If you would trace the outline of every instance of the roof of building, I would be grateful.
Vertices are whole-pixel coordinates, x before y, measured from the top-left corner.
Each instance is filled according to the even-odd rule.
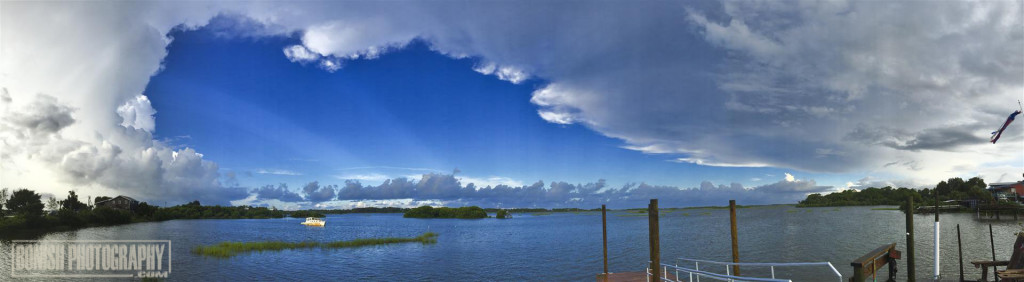
[[[99,204],[107,202],[114,200],[118,198],[121,198],[136,202],[138,202],[138,201],[130,197],[119,195],[119,196],[105,200],[97,202],[94,204]]]

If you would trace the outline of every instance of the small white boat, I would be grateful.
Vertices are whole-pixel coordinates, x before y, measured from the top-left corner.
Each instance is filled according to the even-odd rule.
[[[319,218],[311,217],[307,217],[305,221],[301,223],[302,225],[311,226],[325,226],[325,222],[323,219]]]

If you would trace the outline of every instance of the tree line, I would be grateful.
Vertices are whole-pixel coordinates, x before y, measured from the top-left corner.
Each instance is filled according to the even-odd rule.
[[[934,205],[935,201],[960,200],[977,200],[983,203],[993,203],[994,199],[991,193],[986,189],[987,185],[980,177],[973,177],[966,181],[958,177],[954,177],[938,183],[935,187],[918,190],[903,187],[895,188],[888,186],[881,188],[870,187],[858,191],[851,189],[824,195],[817,193],[808,195],[806,199],[799,202],[798,207],[849,206],[878,205],[905,205],[907,197],[913,197],[915,205]]]
[[[416,208],[411,209],[404,214],[403,217],[410,218],[453,218],[466,219],[487,218],[488,216],[487,212],[483,209],[477,206],[463,207],[456,208],[442,207],[421,206]]]
[[[29,189],[19,189],[12,192],[6,187],[0,190],[0,230],[62,230],[96,226],[102,226],[151,221],[160,221],[178,219],[225,219],[282,218],[290,213],[273,208],[244,206],[204,206],[197,201],[170,207],[158,207],[141,201],[134,210],[114,209],[102,206],[98,207],[81,201],[75,191],[70,191],[64,200],[57,200],[51,196],[44,202],[41,195]],[[98,203],[111,197],[96,197]]]

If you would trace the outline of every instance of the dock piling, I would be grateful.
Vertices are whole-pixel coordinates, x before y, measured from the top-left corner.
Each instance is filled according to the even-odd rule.
[[[730,217],[731,235],[732,257],[734,263],[739,263],[738,244],[738,235],[736,213],[736,207],[735,200],[730,200],[729,203]],[[739,265],[733,265],[733,275],[740,276]]]
[[[603,244],[603,269],[605,274],[609,273],[608,268],[608,255],[607,244],[608,240],[607,235],[607,230],[606,209],[606,205],[602,205],[601,209],[602,213],[602,222]]]
[[[913,212],[913,197],[908,197],[906,202],[907,206],[906,213],[906,226],[907,256],[907,273],[908,281],[916,281],[915,268],[914,235]]]
[[[941,278],[941,274],[940,269],[941,265],[940,260],[941,259],[940,252],[940,230],[939,209],[939,205],[938,190],[934,191],[935,197],[935,211],[934,234],[934,274],[933,278],[936,282]]]
[[[960,226],[961,225],[957,224],[957,234],[958,252],[958,256],[959,262],[958,260],[959,268],[959,281],[963,282],[964,280],[963,260],[962,253],[962,247],[960,230]]]
[[[648,209],[649,221],[649,235],[650,257],[651,264],[650,269],[653,276],[651,281],[661,281],[662,275],[663,275],[660,269],[660,253],[658,209],[658,199],[651,199]]]
[[[992,226],[993,225],[989,224],[990,238],[991,249],[992,257],[992,261],[996,261],[996,255],[994,247],[994,239],[993,235]]]

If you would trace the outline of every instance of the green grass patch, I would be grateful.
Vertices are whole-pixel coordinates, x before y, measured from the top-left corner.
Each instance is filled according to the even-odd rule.
[[[432,232],[428,232],[416,237],[406,238],[381,238],[359,239],[347,241],[338,241],[322,243],[309,241],[299,242],[268,241],[258,242],[222,242],[214,245],[206,246],[199,246],[192,249],[193,254],[223,258],[227,258],[247,252],[279,251],[289,249],[334,248],[350,248],[367,246],[418,242],[424,244],[431,244],[436,243],[437,234]]]

